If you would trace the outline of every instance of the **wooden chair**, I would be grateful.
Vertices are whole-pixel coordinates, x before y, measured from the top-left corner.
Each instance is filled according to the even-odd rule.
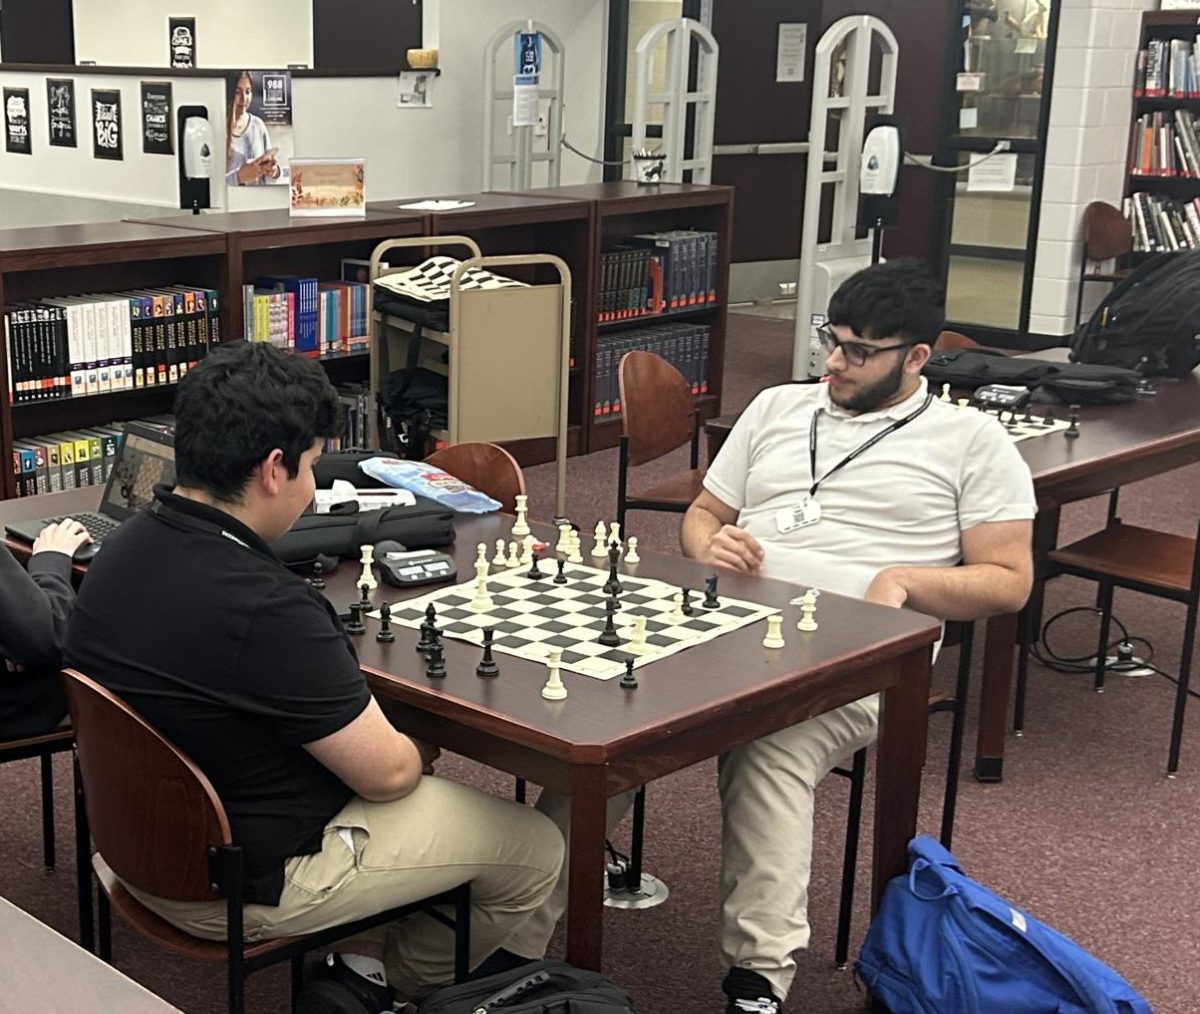
[[[942,330],[937,338],[933,347],[938,352],[960,350],[968,350],[981,348],[980,343],[959,332],[951,330]]]
[[[466,442],[447,446],[426,457],[424,461],[434,465],[501,503],[501,510],[507,513],[516,513],[516,495],[527,492],[521,467],[508,451],[497,445],[484,442]]]
[[[622,419],[622,432],[619,448],[617,519],[624,534],[627,510],[651,510],[683,513],[700,492],[703,472],[699,467],[699,419],[691,388],[681,373],[659,356],[645,351],[632,351],[621,357],[618,374]],[[628,488],[628,468],[655,460],[690,441],[690,470],[660,480],[635,495],[630,495]]]
[[[56,865],[56,840],[54,812],[52,754],[70,751],[74,740],[74,731],[68,728],[37,736],[0,742],[0,763],[37,757],[40,761],[41,797],[44,863],[47,869],[53,869]]]
[[[257,970],[285,960],[291,960],[293,999],[301,984],[303,953],[421,910],[455,929],[455,975],[462,980],[468,969],[470,883],[438,895],[311,934],[247,943],[243,937],[243,870],[241,849],[233,842],[225,809],[203,772],[115,695],[77,671],[66,669],[63,676],[76,735],[76,803],[80,881],[80,913],[85,947],[91,944],[91,885],[88,873],[89,829],[98,849],[90,863],[99,886],[99,954],[111,963],[111,907],[135,930],[166,947],[193,958],[226,963],[228,970],[228,1009],[233,1014],[243,1012],[245,977]],[[223,942],[206,941],[181,931],[140,903],[126,886],[172,901],[226,901],[228,940]],[[453,919],[433,907],[437,905],[454,907]]]
[[[1081,323],[1084,285],[1092,282],[1115,283],[1127,276],[1131,270],[1126,263],[1133,248],[1132,230],[1130,224],[1118,208],[1103,201],[1093,201],[1085,208],[1083,224],[1083,239],[1076,307],[1076,327]],[[1102,271],[1099,266],[1110,259],[1116,262],[1112,271]]]
[[[1048,576],[1067,574],[1098,582],[1097,606],[1101,616],[1093,686],[1099,692],[1103,690],[1107,666],[1113,590],[1120,587],[1182,603],[1186,608],[1182,647],[1166,773],[1173,778],[1178,768],[1200,599],[1200,525],[1194,539],[1123,523],[1117,513],[1120,489],[1111,492],[1105,529],[1047,554]],[[1022,725],[1030,637],[1022,639],[1017,691]]]
[[[951,848],[956,806],[967,698],[972,657],[974,624],[970,622],[947,622],[942,646],[960,646],[954,695],[938,692],[930,694],[928,709],[930,714],[950,711],[952,720],[940,833],[940,841],[945,848]],[[854,753],[849,767],[834,767],[831,772],[850,779],[850,787],[838,919],[835,937],[835,963],[839,969],[847,965],[866,769],[867,747]]]

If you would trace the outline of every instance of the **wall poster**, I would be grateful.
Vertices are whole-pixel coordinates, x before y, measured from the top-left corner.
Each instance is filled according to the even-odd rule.
[[[141,86],[141,96],[143,147],[145,153],[173,155],[174,151],[172,140],[172,86],[170,82],[150,82],[142,81]]]
[[[286,71],[246,71],[228,76],[227,97],[228,104],[225,145],[226,180],[229,186],[264,185],[288,185],[290,181],[289,163],[294,153],[291,100],[291,74]]]
[[[170,66],[174,68],[196,68],[196,21],[195,17],[181,18],[171,17],[169,21],[169,38]]]
[[[29,89],[24,88],[3,88],[5,118],[6,151],[10,153],[32,154],[31,141]]]
[[[123,160],[123,147],[119,90],[91,89],[91,99],[94,147],[94,159]]]
[[[75,84],[73,79],[57,79],[49,78],[47,82],[47,96],[49,115],[49,142],[51,146],[77,147],[75,100]]]

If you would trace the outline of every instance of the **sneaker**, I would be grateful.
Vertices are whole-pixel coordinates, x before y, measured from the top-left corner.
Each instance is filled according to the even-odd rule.
[[[782,1014],[782,1002],[773,993],[769,982],[761,975],[748,969],[740,968],[731,968],[722,984],[722,989],[729,999],[726,1009],[726,1014]]]
[[[350,969],[337,954],[329,954],[316,969],[313,976],[301,989],[294,1007],[295,1014],[376,1014],[393,1011],[393,994],[388,987],[379,985]]]

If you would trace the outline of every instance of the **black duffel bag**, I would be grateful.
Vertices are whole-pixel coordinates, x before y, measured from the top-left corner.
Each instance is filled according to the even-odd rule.
[[[480,1011],[498,1014],[636,1014],[631,995],[602,974],[577,968],[561,961],[543,960],[523,965],[518,969],[467,982],[441,988],[428,995],[418,1006],[417,1014],[476,1014]]]
[[[944,382],[959,390],[973,390],[986,384],[1022,385],[1033,389],[1035,401],[1063,404],[1106,404],[1133,401],[1143,378],[1138,371],[1118,367],[1079,363],[1061,363],[1029,357],[1009,357],[994,351],[981,349],[935,352],[926,363],[922,373],[934,387]]]

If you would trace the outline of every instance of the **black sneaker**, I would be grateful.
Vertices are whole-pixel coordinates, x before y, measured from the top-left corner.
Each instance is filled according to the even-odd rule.
[[[350,969],[337,954],[330,954],[316,969],[313,976],[302,988],[296,1000],[295,1014],[376,1014],[393,1011],[393,995],[389,987],[379,985]]]
[[[726,1009],[726,1014],[782,1014],[782,1003],[773,993],[769,982],[762,975],[747,969],[734,967],[729,970],[722,984],[722,989],[729,999]]]

